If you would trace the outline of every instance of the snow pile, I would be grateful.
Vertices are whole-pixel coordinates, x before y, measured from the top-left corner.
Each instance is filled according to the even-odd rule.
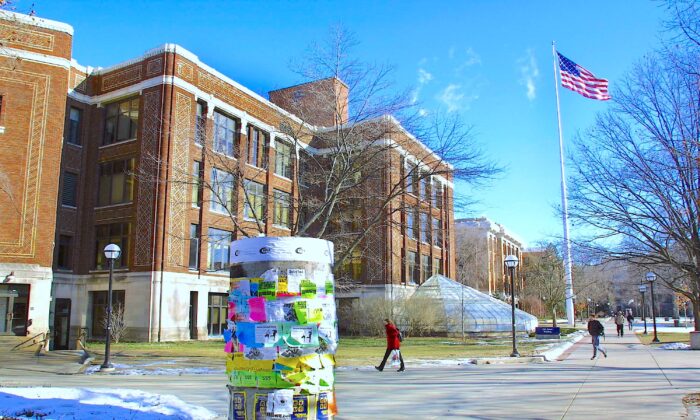
[[[659,346],[660,349],[667,350],[688,350],[690,349],[690,345],[685,343],[676,342],[674,343],[670,343]]]
[[[562,354],[580,340],[586,335],[586,331],[582,330],[579,330],[567,336],[559,343],[555,343],[549,346],[549,349],[541,353],[545,358],[546,361],[554,361],[558,359]]]
[[[176,418],[181,419],[212,419],[217,414],[205,408],[188,404],[174,396],[149,393],[137,390],[97,388],[93,389],[52,387],[4,388],[0,387],[0,418],[6,417],[24,419],[44,418],[63,419],[105,418],[112,419],[125,418],[136,420]]]

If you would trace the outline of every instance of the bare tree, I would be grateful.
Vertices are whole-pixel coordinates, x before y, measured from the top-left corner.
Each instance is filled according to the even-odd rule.
[[[110,334],[111,340],[115,343],[119,343],[125,332],[127,327],[126,326],[124,314],[124,305],[121,303],[116,303],[110,312],[106,313],[101,321],[102,327],[106,329],[109,324],[110,326]]]
[[[574,165],[573,187],[570,195],[572,220],[587,227],[591,235],[579,242],[613,259],[623,260],[656,272],[669,289],[687,296],[692,301],[696,320],[695,330],[700,331],[700,167],[698,159],[700,151],[700,80],[696,71],[700,56],[697,47],[679,50],[669,49],[651,54],[640,62],[614,92],[612,105],[609,111],[599,116],[594,126],[578,142]],[[696,26],[699,16],[694,6],[695,15],[684,23],[679,21],[682,36],[692,21]],[[698,45],[691,33],[686,39],[689,45]]]
[[[561,308],[565,298],[566,287],[563,278],[564,274],[563,269],[563,262],[559,255],[556,247],[552,244],[548,244],[542,252],[531,256],[525,260],[523,268],[523,273],[526,279],[525,295],[527,295],[539,297],[543,304],[547,313],[552,316],[552,322],[553,326],[557,327],[557,310]]]

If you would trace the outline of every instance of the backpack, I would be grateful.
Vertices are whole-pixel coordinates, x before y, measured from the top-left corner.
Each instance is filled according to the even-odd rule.
[[[399,342],[403,342],[404,338],[400,330],[398,332],[398,338]]]

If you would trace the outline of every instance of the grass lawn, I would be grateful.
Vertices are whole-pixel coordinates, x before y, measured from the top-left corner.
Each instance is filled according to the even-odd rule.
[[[406,339],[402,344],[402,351],[405,357],[412,360],[421,359],[440,359],[505,356],[509,355],[512,349],[510,340],[506,337],[491,339],[476,339],[468,338],[465,343],[458,338],[439,337],[435,338],[411,338]],[[112,343],[111,348],[112,354],[119,356],[152,357],[200,357],[216,359],[223,359],[223,340],[210,340],[208,341],[192,341],[153,343]],[[339,366],[349,366],[377,364],[385,352],[386,338],[348,337],[342,337],[336,357]],[[534,355],[534,349],[541,343],[533,342],[518,343],[518,349],[522,356]],[[104,350],[102,342],[89,342],[88,349],[100,353]]]
[[[689,343],[689,333],[685,332],[658,332],[657,335],[662,344],[676,342]],[[653,330],[650,330],[646,336],[638,332],[636,333],[641,342],[646,345],[650,345],[654,337]]]

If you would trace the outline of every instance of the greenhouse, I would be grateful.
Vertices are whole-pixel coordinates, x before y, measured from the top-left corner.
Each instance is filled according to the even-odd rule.
[[[437,331],[453,335],[464,333],[474,334],[507,332],[511,332],[511,306],[507,303],[440,275],[435,275],[419,286],[411,299],[435,299],[435,303],[444,309],[445,318],[445,328]],[[515,313],[517,331],[526,332],[534,331],[538,324],[538,318],[516,308]]]

